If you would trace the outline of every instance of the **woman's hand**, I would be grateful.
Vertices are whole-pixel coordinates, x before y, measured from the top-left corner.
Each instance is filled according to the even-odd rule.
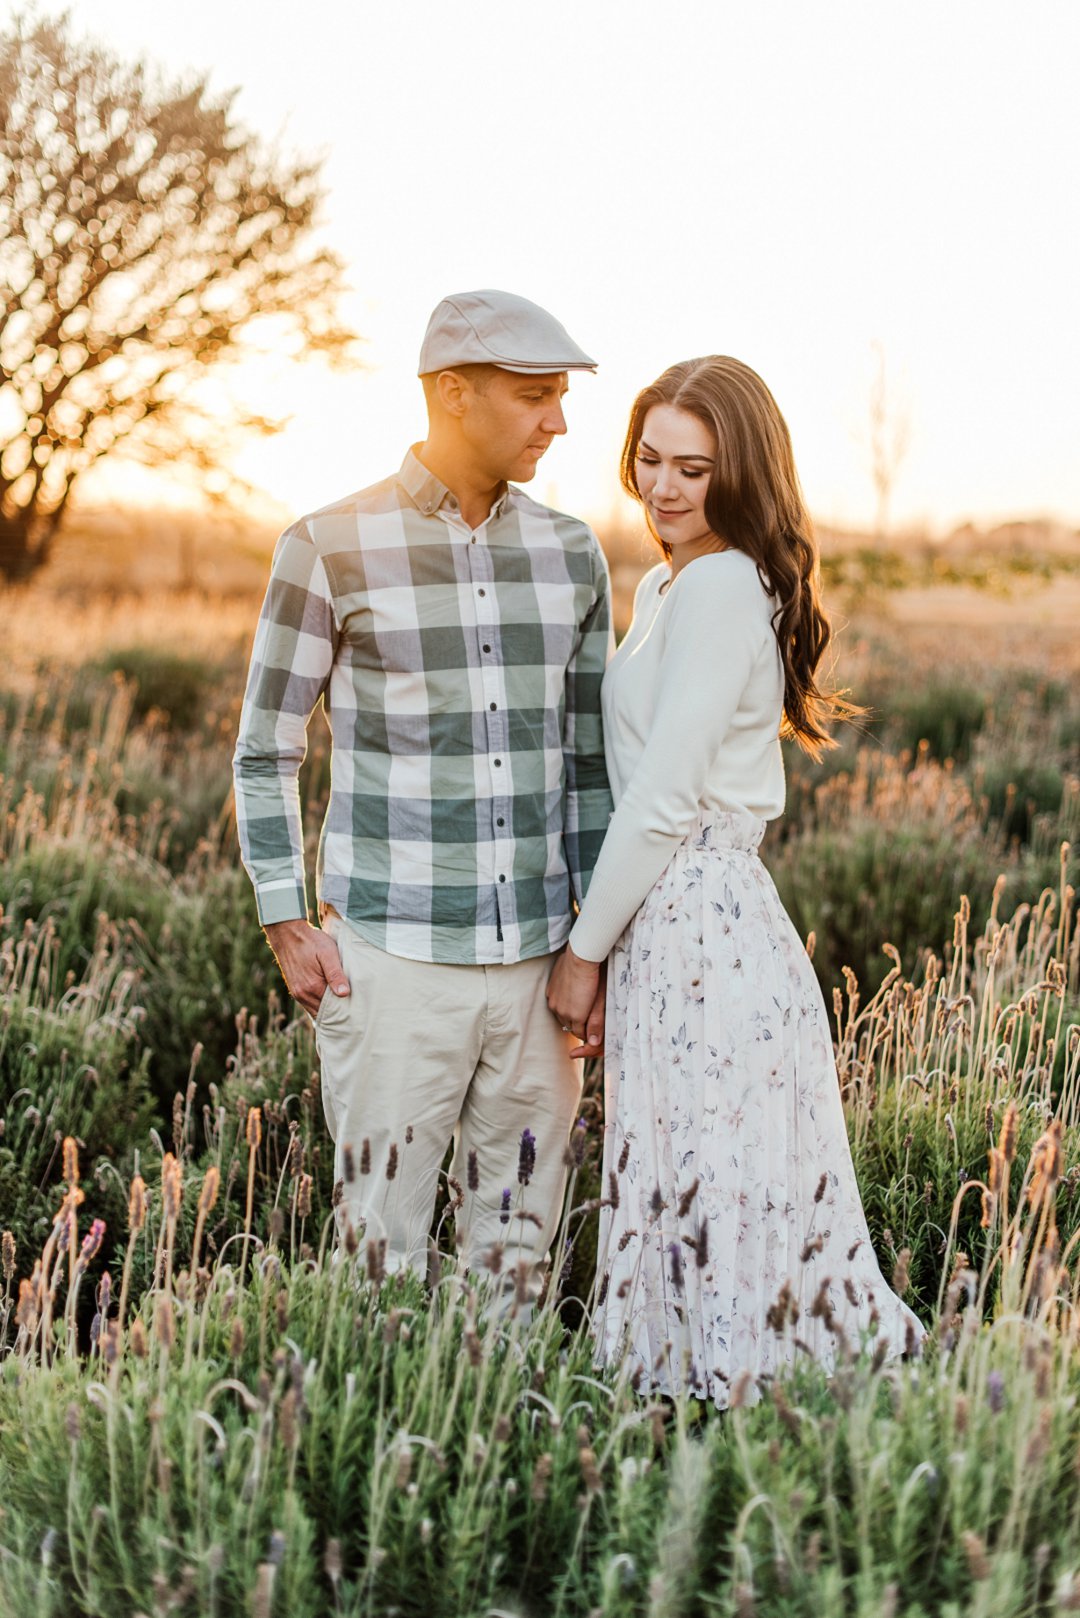
[[[547,1005],[566,1033],[577,1033],[584,1042],[570,1052],[572,1058],[598,1056],[603,1045],[606,978],[606,964],[582,960],[568,945],[557,958],[550,977],[547,992]]]

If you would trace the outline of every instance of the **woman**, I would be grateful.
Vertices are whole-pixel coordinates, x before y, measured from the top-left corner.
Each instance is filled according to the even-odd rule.
[[[736,1384],[771,1374],[804,1347],[828,1365],[845,1339],[854,1348],[869,1329],[888,1355],[913,1350],[923,1329],[883,1280],[869,1240],[850,1155],[825,1007],[809,959],[756,852],[768,821],[782,814],[785,788],[779,735],[790,735],[814,756],[832,744],[825,725],[846,710],[815,678],[831,634],[817,594],[814,532],[801,495],[786,424],[762,379],[735,359],[712,356],[673,366],[635,400],[622,460],[623,486],[641,502],[664,559],[640,581],[629,632],[604,675],[603,706],[608,767],[616,808],[584,903],[549,985],[548,1005],[567,1029],[584,1030],[609,952],[606,1022],[606,1118],[597,1333],[600,1360],[629,1360],[640,1385],[691,1392],[725,1406]]]

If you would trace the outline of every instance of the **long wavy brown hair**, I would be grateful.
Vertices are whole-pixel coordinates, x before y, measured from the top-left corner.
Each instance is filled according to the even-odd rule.
[[[644,505],[637,483],[637,454],[646,415],[655,404],[670,404],[693,415],[709,428],[716,441],[716,455],[703,508],[711,531],[728,547],[739,548],[753,559],[766,589],[777,604],[772,618],[784,670],[784,707],[781,734],[795,740],[814,758],[836,743],[825,726],[838,719],[852,718],[861,712],[838,691],[822,689],[815,676],[833,634],[820,600],[818,553],[812,522],[802,496],[787,425],[768,387],[750,367],[728,356],[705,356],[673,365],[635,399],[621,460],[621,480],[626,491]],[[673,552],[649,521],[651,534],[669,561]]]

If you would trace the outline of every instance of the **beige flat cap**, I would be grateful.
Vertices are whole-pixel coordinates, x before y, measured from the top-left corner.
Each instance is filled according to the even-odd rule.
[[[450,295],[442,300],[432,313],[421,349],[418,371],[419,376],[466,364],[488,364],[519,374],[596,369],[596,363],[575,344],[563,326],[542,307],[520,296],[493,288]]]

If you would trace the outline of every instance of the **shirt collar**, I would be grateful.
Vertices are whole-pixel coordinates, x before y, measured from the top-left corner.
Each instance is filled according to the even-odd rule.
[[[458,502],[445,484],[421,462],[417,453],[420,445],[413,445],[406,453],[397,476],[398,482],[422,514],[430,516],[445,506],[448,511],[458,512]],[[502,492],[493,503],[489,518],[500,516],[513,492],[510,485],[504,485]]]

